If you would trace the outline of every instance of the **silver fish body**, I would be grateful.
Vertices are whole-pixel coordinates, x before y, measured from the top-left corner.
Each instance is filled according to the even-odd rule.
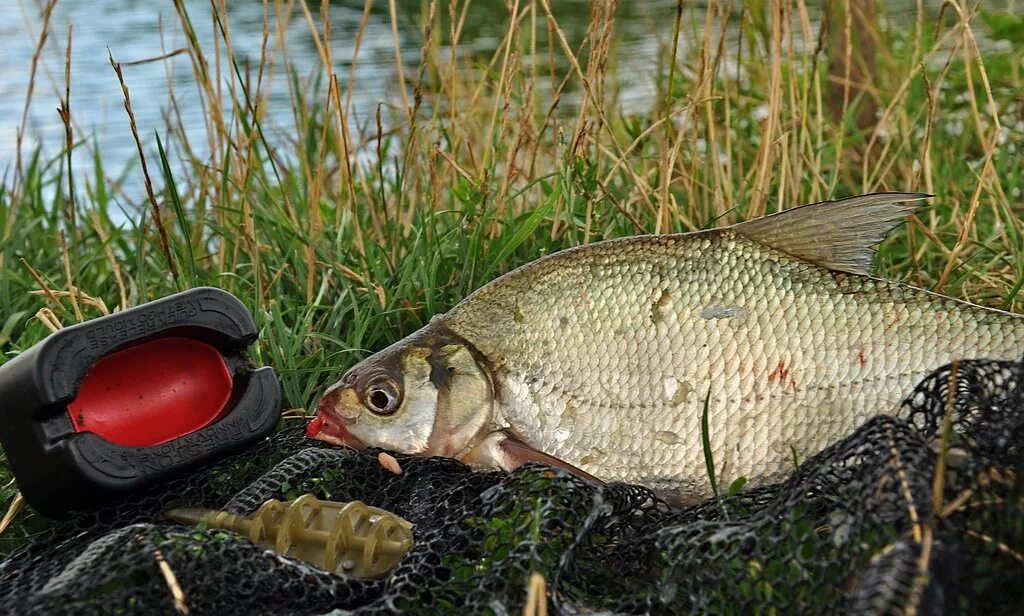
[[[679,235],[642,236],[593,244],[550,255],[491,282],[390,352],[435,338],[443,348],[465,345],[487,379],[486,393],[450,396],[465,407],[464,398],[487,396],[491,401],[472,416],[488,416],[465,443],[456,438],[441,454],[476,460],[480,466],[514,467],[523,457],[472,451],[487,446],[487,435],[503,435],[602,480],[635,482],[688,501],[709,494],[700,420],[707,400],[710,445],[717,476],[723,487],[742,475],[755,485],[780,479],[802,460],[846,435],[874,413],[893,411],[925,374],[954,359],[978,356],[1013,358],[1024,354],[1024,317],[963,302],[902,284],[861,274],[866,244],[819,254],[820,246],[800,232],[813,233],[815,226],[793,215],[794,228],[751,225]],[[848,228],[821,241],[836,243],[857,230]],[[380,443],[365,424],[359,437],[371,445]],[[775,247],[780,244],[821,262],[824,266]],[[440,421],[435,420],[430,441],[437,444]],[[889,221],[903,210],[893,210],[878,218]],[[411,453],[439,454],[435,446]],[[856,241],[878,240],[870,233]]]
[[[700,422],[707,394],[711,450],[719,477],[771,481],[792,470],[794,456],[802,460],[847,434],[871,415],[892,410],[925,374],[955,358],[978,356],[1015,357],[1024,353],[1024,319],[876,278],[834,272],[802,262],[731,232],[710,232],[688,236],[631,238],[561,255],[486,287],[440,321],[475,346],[496,368],[499,396],[497,424],[508,425],[525,441],[602,479],[627,481],[692,496],[708,491]]]

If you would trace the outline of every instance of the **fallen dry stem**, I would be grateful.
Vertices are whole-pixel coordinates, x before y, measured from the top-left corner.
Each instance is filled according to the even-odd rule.
[[[180,614],[189,614],[189,609],[186,602],[186,597],[179,583],[175,574],[163,554],[159,549],[155,549],[154,553],[159,569],[172,596],[175,608]]]

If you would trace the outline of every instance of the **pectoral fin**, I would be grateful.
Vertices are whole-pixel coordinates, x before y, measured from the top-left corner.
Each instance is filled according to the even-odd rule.
[[[528,462],[537,462],[561,469],[579,477],[597,483],[603,483],[594,476],[563,460],[545,453],[503,430],[490,433],[474,448],[463,457],[462,461],[475,468],[484,469],[490,468],[510,471]]]

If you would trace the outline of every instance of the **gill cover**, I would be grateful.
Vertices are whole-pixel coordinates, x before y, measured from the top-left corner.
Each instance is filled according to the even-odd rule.
[[[435,419],[427,450],[432,455],[459,457],[474,446],[487,433],[493,419],[494,399],[494,389],[489,373],[463,342],[435,347],[428,359],[432,367],[430,379],[437,392]]]

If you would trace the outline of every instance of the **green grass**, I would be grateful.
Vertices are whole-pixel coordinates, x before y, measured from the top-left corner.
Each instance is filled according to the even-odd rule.
[[[937,194],[932,206],[881,246],[877,273],[989,305],[1018,311],[1024,308],[1024,246],[1021,220],[1024,185],[1024,80],[1021,76],[1024,41],[1011,40],[980,54],[973,36],[988,33],[1013,39],[1012,11],[996,12],[988,25],[966,8],[895,22],[880,14],[876,30],[853,27],[840,4],[830,36],[819,36],[820,24],[803,22],[798,4],[750,2],[742,12],[713,8],[651,16],[652,37],[662,43],[662,62],[651,78],[657,92],[645,113],[625,113],[618,101],[616,74],[629,49],[605,33],[614,22],[600,6],[592,11],[587,32],[567,35],[541,1],[520,0],[494,56],[450,55],[442,49],[460,44],[457,22],[463,8],[425,4],[420,17],[424,62],[404,75],[406,107],[381,109],[382,119],[353,126],[347,92],[362,85],[325,71],[310,81],[279,66],[245,65],[228,54],[223,26],[217,48],[200,48],[190,23],[211,15],[191,15],[175,3],[209,121],[203,144],[213,153],[199,158],[180,126],[137,127],[148,157],[125,170],[107,168],[98,154],[71,188],[66,151],[50,159],[27,149],[0,180],[0,363],[10,359],[48,335],[47,320],[67,325],[198,285],[218,285],[236,294],[254,311],[261,331],[254,358],[279,370],[289,408],[309,409],[324,386],[363,356],[413,331],[501,272],[567,246],[641,232],[675,232],[725,224],[806,202],[879,190],[921,190]],[[271,79],[288,81],[295,122],[286,143],[272,145],[265,136],[266,85]],[[22,542],[45,524],[25,508],[0,538],[0,551]],[[152,181],[152,197],[133,209],[116,178],[142,176],[144,167]],[[703,43],[670,62],[676,31]],[[851,34],[852,68],[842,69],[844,23]],[[0,471],[1,499],[8,503],[16,494],[7,471]],[[739,42],[722,41],[716,23],[739,29]],[[92,149],[90,136],[72,133],[73,148]],[[131,214],[129,223],[117,223],[122,206]]]

